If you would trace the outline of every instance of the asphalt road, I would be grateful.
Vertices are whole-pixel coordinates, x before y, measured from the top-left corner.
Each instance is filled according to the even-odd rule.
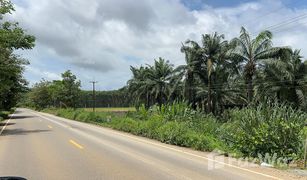
[[[0,176],[18,176],[33,180],[50,179],[58,180],[65,179],[134,179],[156,179],[160,180],[167,179],[257,179],[289,179],[297,177],[275,169],[258,167],[259,166],[251,167],[231,159],[220,156],[215,156],[211,153],[200,152],[180,147],[165,144],[152,140],[92,125],[64,119],[55,116],[26,109],[18,109],[9,121],[2,122],[0,126]]]

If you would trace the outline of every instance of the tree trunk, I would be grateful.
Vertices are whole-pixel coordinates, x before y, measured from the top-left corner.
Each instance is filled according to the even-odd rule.
[[[247,91],[248,103],[250,104],[252,102],[253,98],[253,82],[252,75],[248,75],[247,78]]]
[[[150,105],[150,96],[148,92],[146,94],[146,107],[144,108],[149,109]]]
[[[186,90],[187,88],[186,96],[188,100],[189,103],[193,109],[196,109],[195,95],[194,90],[195,92],[194,87],[194,76],[192,72],[188,72],[187,81]]]
[[[212,99],[211,101],[211,76],[208,76],[208,112],[211,113],[212,112],[211,103]]]

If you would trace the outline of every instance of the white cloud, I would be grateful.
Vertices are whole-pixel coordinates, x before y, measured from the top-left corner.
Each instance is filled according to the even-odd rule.
[[[39,76],[40,76],[40,79],[51,80],[60,80],[61,78],[62,77],[58,74],[52,72],[44,71],[46,70],[36,68],[31,66],[27,66],[26,69],[29,73]]]
[[[56,0],[24,0],[23,5],[17,5],[16,12],[12,17],[31,33],[35,35],[38,43],[35,52],[24,53],[31,60],[39,61],[36,54],[41,51],[46,56],[56,56],[59,62],[70,65],[70,69],[75,70],[78,76],[84,83],[85,89],[90,87],[86,82],[93,76],[100,82],[100,89],[120,88],[130,78],[129,65],[138,65],[152,62],[153,58],[164,57],[176,65],[184,63],[184,57],[180,50],[181,43],[188,39],[200,40],[200,34],[217,32],[225,34],[227,39],[238,35],[242,23],[253,33],[258,32],[264,28],[282,21],[287,18],[294,17],[307,12],[307,9],[292,9],[284,6],[279,0],[259,1],[243,4],[233,7],[213,8],[205,5],[202,10],[194,11],[188,9],[178,0],[144,0],[140,1],[130,0],[72,0],[68,1]],[[307,55],[307,43],[301,40],[307,38],[307,25],[301,22],[286,26],[284,30],[276,34],[274,41],[277,45],[290,45],[296,48],[302,48],[302,55]],[[51,64],[50,59],[44,58],[41,63]],[[39,76],[31,67],[28,71]],[[51,78],[54,74],[45,75]],[[48,72],[48,67],[44,68]]]

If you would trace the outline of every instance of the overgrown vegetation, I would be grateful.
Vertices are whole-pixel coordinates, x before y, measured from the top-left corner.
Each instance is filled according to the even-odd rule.
[[[20,105],[41,109],[48,108],[43,111],[63,117],[80,121],[94,123],[131,133],[155,139],[166,143],[208,151],[218,149],[230,154],[235,154],[246,157],[265,156],[266,153],[280,157],[294,159],[302,158],[303,139],[305,138],[304,127],[306,122],[307,100],[307,61],[303,62],[300,52],[289,47],[275,47],[272,42],[273,34],[265,30],[254,37],[242,26],[239,36],[230,40],[226,40],[224,35],[216,33],[201,35],[200,42],[189,40],[182,44],[180,51],[185,54],[185,64],[176,67],[167,60],[160,58],[156,59],[152,65],[142,65],[138,67],[130,67],[133,76],[121,90],[105,92],[97,92],[97,102],[93,102],[91,91],[80,91],[80,81],[69,71],[62,73],[62,80],[52,81],[43,80],[33,86],[21,101]],[[26,34],[16,23],[3,21],[3,16],[14,10],[12,4],[5,0],[0,0],[1,4],[0,15],[0,109],[8,110],[15,105],[20,93],[26,90],[26,82],[22,76],[23,68],[28,62],[13,53],[17,49],[33,49],[35,37]],[[129,112],[125,115],[108,112],[90,112],[77,108],[84,107],[88,108],[96,103],[99,107],[120,107],[134,105],[137,111]]]
[[[77,110],[69,109],[47,109],[43,111],[63,117],[80,121],[93,123],[138,135],[158,140],[167,143],[191,148],[204,151],[210,151],[217,149],[231,155],[256,158],[260,155],[264,157],[267,153],[279,157],[291,159],[298,159],[302,158],[304,135],[304,125],[307,119],[307,113],[291,108],[290,106],[280,105],[276,103],[266,104],[262,104],[257,107],[248,107],[241,109],[233,109],[226,112],[219,118],[192,109],[184,103],[175,103],[170,105],[154,106],[147,110],[144,105],[140,107],[139,111],[127,113],[125,116],[119,116],[111,112],[87,112],[81,109]]]

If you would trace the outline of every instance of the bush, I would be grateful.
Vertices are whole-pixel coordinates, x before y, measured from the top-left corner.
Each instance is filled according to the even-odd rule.
[[[98,123],[104,126],[158,140],[167,143],[191,148],[204,151],[211,151],[215,149],[222,150],[227,154],[234,153],[240,156],[253,157],[257,158],[259,154],[263,155],[268,154],[284,158],[300,158],[302,154],[302,144],[303,140],[307,135],[307,130],[303,131],[305,122],[307,120],[306,113],[299,111],[283,105],[274,104],[272,105],[261,105],[257,108],[253,107],[249,107],[241,109],[233,109],[229,110],[219,118],[226,118],[224,119],[217,119],[216,117],[192,110],[183,103],[179,104],[174,103],[170,105],[155,106],[147,110],[143,105],[138,112],[130,112],[124,117],[106,112],[99,112],[93,113],[82,110],[64,109],[49,109],[44,112],[50,112],[59,116],[80,121]],[[109,119],[112,115],[112,120]]]
[[[0,120],[3,120],[8,118],[10,113],[9,111],[0,111]]]
[[[158,139],[159,138],[159,134],[158,130],[164,123],[163,119],[162,117],[158,115],[154,115],[149,120],[141,122],[139,128],[139,133],[140,135],[154,139]]]
[[[306,119],[306,114],[288,107],[275,104],[268,106],[262,105],[257,108],[246,108],[239,110],[234,110],[230,111],[229,116],[230,119],[228,123],[224,124],[220,130],[221,134],[221,138],[225,140],[229,145],[243,153],[246,156],[257,157],[259,153],[263,155],[267,153],[272,155],[276,153],[278,157],[296,157],[302,148],[304,123]]]
[[[138,134],[138,124],[140,124],[136,121],[130,118],[123,118],[125,119],[116,120],[112,121],[111,126],[112,128],[126,132],[129,132],[134,134]]]
[[[160,141],[170,144],[180,145],[180,146],[184,145],[183,133],[184,135],[189,130],[184,125],[177,122],[168,122],[157,129],[157,131],[159,135],[159,137],[158,137]]]

